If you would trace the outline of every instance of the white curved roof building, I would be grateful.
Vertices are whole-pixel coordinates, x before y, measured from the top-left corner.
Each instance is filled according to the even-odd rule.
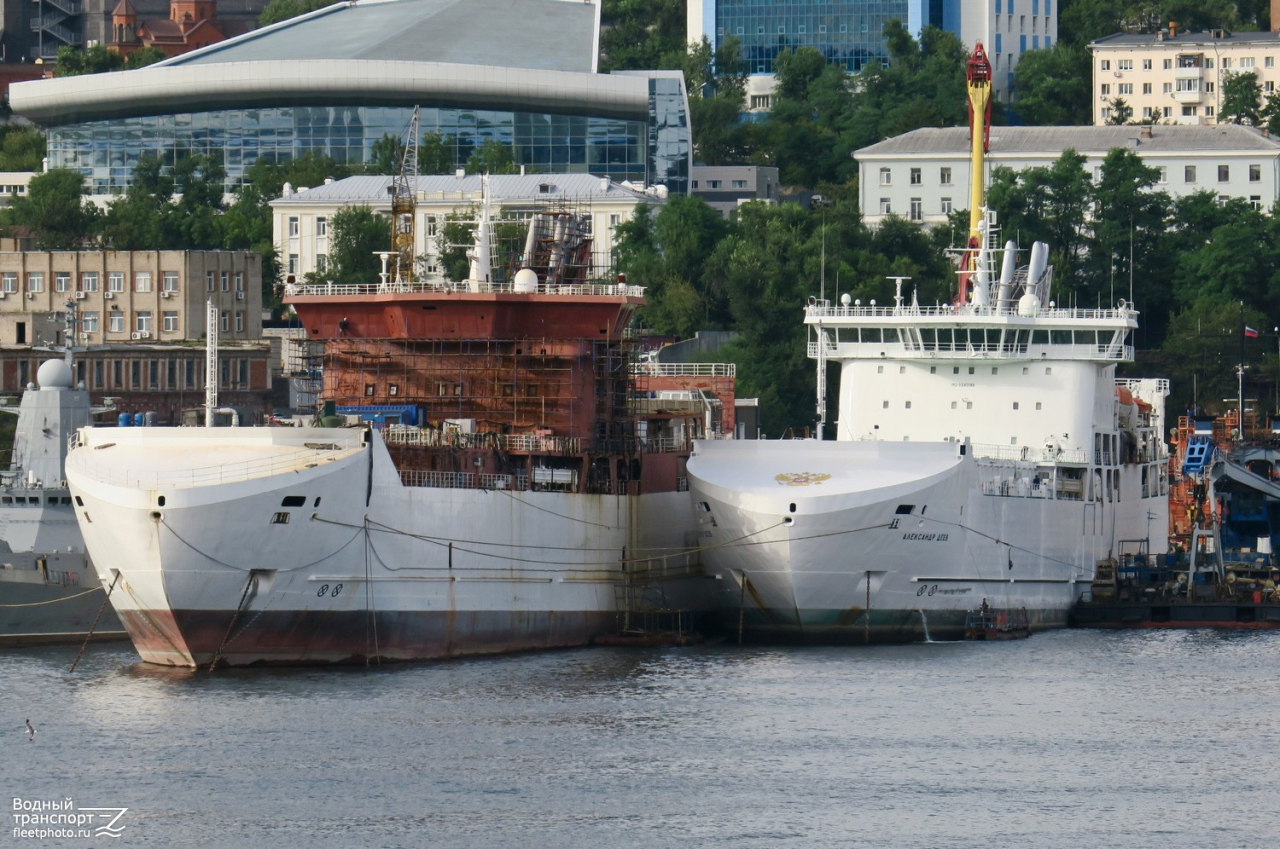
[[[149,151],[173,158],[180,150],[221,155],[232,187],[256,160],[283,161],[314,150],[355,165],[366,161],[373,144],[385,135],[403,137],[413,106],[421,106],[421,132],[441,134],[460,165],[485,141],[496,140],[509,147],[516,163],[531,171],[577,172],[667,186],[672,192],[686,193],[691,150],[686,93],[680,72],[597,73],[599,4],[577,0],[360,0],[338,4],[139,70],[20,83],[9,89],[12,111],[48,128],[50,167],[71,167],[87,175],[93,194],[117,193],[127,186],[139,155]]]

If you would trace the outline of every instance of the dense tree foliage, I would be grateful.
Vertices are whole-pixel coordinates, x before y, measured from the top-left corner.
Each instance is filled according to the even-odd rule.
[[[604,0],[601,10],[600,55],[600,71],[647,69],[677,69],[681,67],[686,51],[686,24],[685,3],[681,0]]]
[[[167,58],[163,51],[153,46],[145,47],[125,57],[99,43],[83,50],[66,44],[58,50],[54,72],[54,77],[64,77],[140,68]]]
[[[0,124],[0,171],[40,171],[47,150],[45,136],[39,129],[33,126],[15,123]]]
[[[0,222],[7,231],[15,227],[25,229],[37,250],[74,250],[92,242],[98,223],[99,216],[97,208],[84,197],[88,192],[83,176],[68,169],[52,169],[31,179],[26,194],[14,198],[10,207],[0,211]]]
[[[340,283],[367,283],[378,279],[381,269],[381,262],[376,252],[388,250],[390,235],[388,219],[374,213],[367,205],[340,208],[334,215],[330,223],[331,230],[328,278]]]
[[[263,9],[258,18],[258,26],[263,27],[332,5],[332,0],[270,0]]]

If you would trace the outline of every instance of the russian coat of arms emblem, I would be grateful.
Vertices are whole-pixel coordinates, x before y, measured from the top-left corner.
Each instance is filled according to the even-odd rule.
[[[831,475],[824,473],[802,472],[795,473],[784,473],[776,475],[775,479],[780,485],[789,486],[798,486],[819,485],[830,479]]]

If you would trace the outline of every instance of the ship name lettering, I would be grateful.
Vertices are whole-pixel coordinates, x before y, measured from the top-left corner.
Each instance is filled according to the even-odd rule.
[[[903,535],[903,539],[909,541],[930,541],[945,542],[948,538],[948,534],[944,533],[918,533],[910,532]]]
[[[977,384],[970,382],[953,382],[951,385],[958,388],[975,387]]]

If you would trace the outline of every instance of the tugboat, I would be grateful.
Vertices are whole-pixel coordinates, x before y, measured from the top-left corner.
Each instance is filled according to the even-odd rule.
[[[35,383],[29,383],[18,407],[0,405],[0,411],[18,414],[12,460],[9,469],[0,473],[0,646],[83,641],[101,612],[92,636],[98,639],[122,639],[127,636],[114,612],[104,607],[105,593],[88,558],[65,480],[64,465],[70,439],[78,429],[92,424],[92,415],[111,408],[92,408],[84,386],[73,386],[72,348],[68,346],[62,359],[48,359],[38,367]],[[65,318],[71,331],[75,329],[76,311],[74,301],[68,304]]]

